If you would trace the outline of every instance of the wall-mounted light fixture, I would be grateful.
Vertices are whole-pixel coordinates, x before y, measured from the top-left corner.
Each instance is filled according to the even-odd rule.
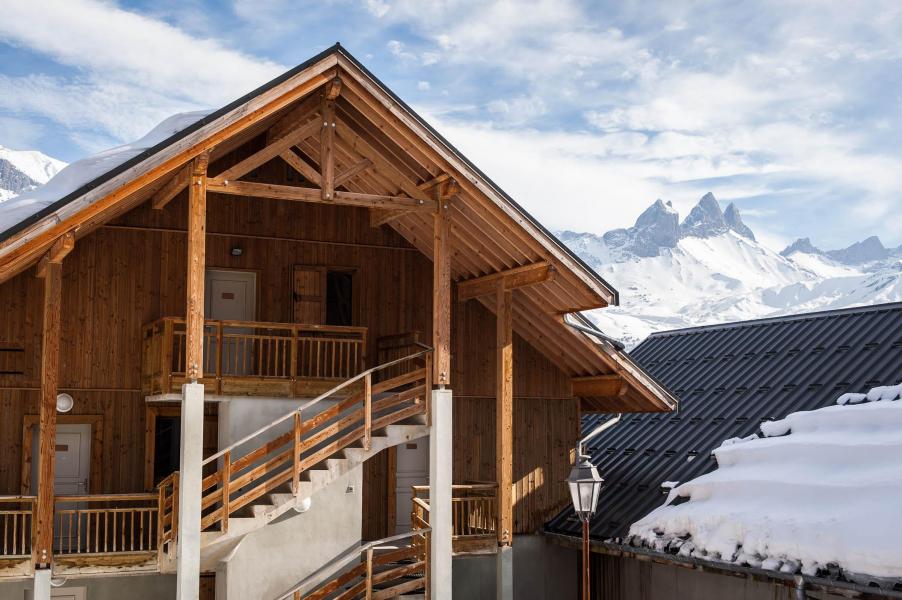
[[[56,408],[57,412],[62,413],[66,413],[72,410],[74,404],[74,400],[72,396],[66,393],[61,393],[57,395],[56,402]]]
[[[241,256],[243,253],[243,249],[240,247],[236,246],[231,248],[231,252],[230,250],[232,256]]]

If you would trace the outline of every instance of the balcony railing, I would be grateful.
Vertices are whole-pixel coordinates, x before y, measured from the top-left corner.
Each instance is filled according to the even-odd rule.
[[[454,553],[475,553],[493,551],[497,544],[496,539],[497,507],[496,495],[497,485],[493,483],[484,484],[464,484],[452,486],[452,536]],[[429,486],[412,486],[412,510],[411,521],[413,529],[429,526]]]
[[[293,397],[314,396],[332,387],[335,382],[352,377],[365,369],[367,328],[288,323],[206,320],[204,331],[204,377],[201,381],[211,393],[230,395],[259,395]],[[147,395],[177,392],[186,380],[185,350],[186,335],[184,318],[166,317],[143,327],[142,391]]]
[[[54,551],[57,558],[123,554],[144,554],[155,562],[158,545],[159,532],[158,515],[158,494],[110,494],[103,495],[57,496],[54,518]]]
[[[0,540],[0,559],[7,560],[24,559],[30,557],[32,552],[32,533],[33,509],[35,500],[35,496],[1,496],[0,501]]]

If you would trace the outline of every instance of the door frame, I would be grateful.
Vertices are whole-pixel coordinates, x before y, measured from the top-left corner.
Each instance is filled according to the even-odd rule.
[[[328,275],[329,271],[350,273],[352,278],[352,294],[351,303],[352,321],[351,326],[359,326],[360,306],[360,276],[361,270],[359,266],[334,265],[302,263],[294,263],[290,271],[288,287],[289,291],[291,321],[294,322],[295,306],[295,272],[299,269],[320,271],[322,295],[320,321],[317,325],[326,325],[328,295]]]
[[[158,416],[169,417],[181,417],[181,404],[173,404],[146,403],[145,408],[145,443],[144,466],[144,490],[151,493],[155,490],[154,481],[155,448],[156,432],[156,420]],[[218,414],[210,414],[205,410],[203,420],[205,429],[211,422],[218,431]],[[205,408],[209,405],[205,401]]]
[[[103,415],[95,414],[81,415],[57,414],[56,419],[58,424],[70,424],[91,425],[90,465],[91,475],[89,479],[89,494],[101,494],[101,475],[103,471],[103,442],[104,422]],[[29,495],[31,479],[33,431],[39,424],[39,415],[33,414],[25,414],[23,418],[22,448],[21,457],[20,488],[21,495]]]
[[[261,290],[262,269],[250,268],[239,268],[224,266],[216,266],[211,264],[207,264],[204,271],[205,277],[205,291],[206,289],[206,276],[209,271],[219,271],[245,273],[253,273],[255,281],[254,315],[252,320],[256,321],[260,320]],[[206,306],[206,297],[205,304]]]

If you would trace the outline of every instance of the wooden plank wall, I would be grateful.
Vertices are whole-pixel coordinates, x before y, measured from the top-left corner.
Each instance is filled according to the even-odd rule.
[[[145,414],[140,388],[140,326],[162,316],[185,316],[186,200],[184,192],[160,212],[143,205],[79,241],[63,265],[61,389],[75,396],[74,414],[101,414],[104,418],[103,491],[111,493],[142,490]],[[368,355],[373,363],[377,336],[412,330],[431,331],[431,263],[389,227],[371,228],[367,210],[213,195],[209,201],[207,267],[256,270],[259,278],[258,320],[289,321],[292,317],[291,277],[295,264],[356,268],[355,324],[370,327]],[[515,525],[518,532],[535,530],[543,516],[567,498],[561,483],[567,474],[566,458],[577,434],[577,405],[569,396],[569,379],[521,339],[515,336]],[[494,316],[475,300],[453,306],[452,366],[455,400],[456,481],[494,480]],[[24,346],[24,375],[0,375],[0,493],[19,493],[22,415],[36,412],[40,374],[41,288],[31,269],[0,287],[0,342]],[[382,515],[386,509],[383,491],[367,499],[365,514]],[[265,166],[267,179],[297,177],[276,161]],[[377,461],[368,466],[367,479],[383,477],[388,463]],[[232,256],[234,246],[243,249],[240,256]]]

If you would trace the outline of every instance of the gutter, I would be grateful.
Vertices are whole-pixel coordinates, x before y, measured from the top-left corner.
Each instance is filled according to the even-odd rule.
[[[684,557],[607,541],[590,540],[591,550],[597,553],[683,567],[694,570],[735,576],[793,588],[796,600],[808,597],[805,590],[833,593],[846,597],[902,599],[902,592],[884,588],[864,585],[821,577],[801,574],[790,574],[753,567],[742,566],[720,561],[707,560],[696,557]],[[558,545],[575,549],[580,548],[581,540],[573,536],[542,530],[542,534]]]

